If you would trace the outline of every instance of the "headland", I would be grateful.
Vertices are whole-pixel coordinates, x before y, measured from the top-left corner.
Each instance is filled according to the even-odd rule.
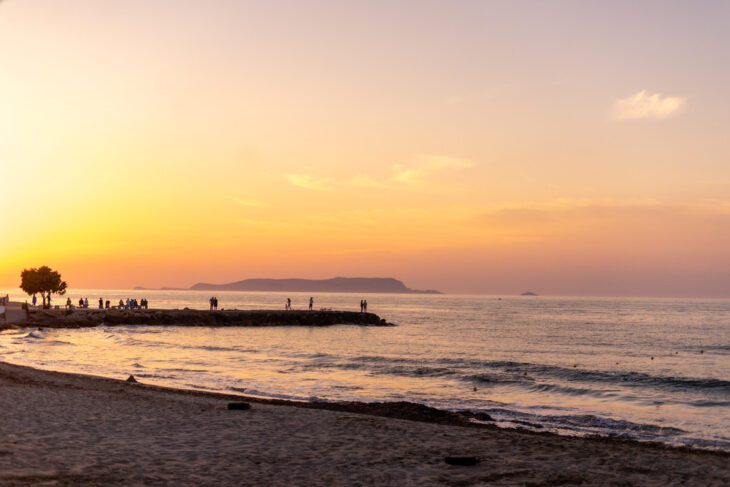
[[[338,277],[328,279],[271,279],[267,278],[249,279],[224,284],[198,283],[193,285],[188,290],[223,291],[272,292],[307,292],[318,293],[322,292],[343,293],[371,293],[394,294],[441,294],[441,291],[411,289],[398,279],[392,278]],[[159,290],[186,290],[181,288],[164,287]],[[138,286],[136,290],[144,290],[149,288]]]

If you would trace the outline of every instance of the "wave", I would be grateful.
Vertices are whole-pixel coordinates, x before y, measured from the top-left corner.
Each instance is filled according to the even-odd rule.
[[[529,388],[532,392],[545,393],[556,393],[579,396],[584,395],[599,397],[609,397],[616,396],[619,391],[617,390],[604,390],[585,388],[578,388],[546,383],[536,384]]]
[[[730,395],[730,381],[719,379],[653,375],[641,372],[617,372],[572,368],[553,365],[508,361],[489,361],[447,358],[433,359],[426,362],[405,358],[396,358],[380,356],[359,356],[348,359],[344,358],[300,364],[299,368],[306,369],[334,368],[344,370],[360,370],[375,374],[382,374],[412,377],[453,377],[460,380],[485,385],[515,385],[529,388],[537,392],[561,392],[573,395],[586,394],[598,395],[606,397],[617,392],[616,387],[645,387],[676,392],[711,392]],[[562,383],[579,383],[585,387],[575,387],[555,384],[556,381]],[[603,387],[598,389],[592,386]]]
[[[108,334],[105,338],[118,344],[129,346],[140,346],[146,348],[156,348],[175,349],[220,352],[257,353],[261,350],[232,346],[196,345],[189,345],[156,340],[150,340],[140,339],[122,335]]]
[[[675,436],[685,435],[687,431],[674,427],[670,427],[646,423],[639,423],[590,414],[560,415],[544,415],[522,412],[504,408],[491,408],[482,410],[495,418],[499,422],[515,423],[521,425],[535,425],[540,428],[553,428],[569,430],[573,430],[577,432],[610,434],[612,436],[628,436],[638,439],[638,437]]]

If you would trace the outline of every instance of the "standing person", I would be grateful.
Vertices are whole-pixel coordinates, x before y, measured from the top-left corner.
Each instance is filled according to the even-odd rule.
[[[99,306],[99,309],[103,309],[104,307],[104,303],[103,298],[100,297],[98,302]]]
[[[105,304],[105,308],[109,310],[111,305],[110,300],[106,300]]]
[[[313,309],[314,301],[313,297],[310,297],[309,302],[309,310],[312,311]]]
[[[360,303],[360,311],[361,313],[364,312],[364,300],[361,300]]]
[[[368,305],[367,300],[364,300],[363,303],[364,308],[364,312],[367,312],[367,309]]]
[[[214,297],[214,307],[216,311],[218,308],[218,298],[216,297]]]
[[[70,297],[68,298],[67,299],[66,304],[66,308],[69,309],[71,308],[72,304]]]
[[[291,298],[287,298],[286,305],[285,309],[287,310],[291,310],[292,309],[291,304]]]
[[[32,305],[35,307],[37,304],[37,299],[36,294],[33,294],[32,299]]]
[[[84,303],[84,307],[86,308],[90,307],[89,306],[88,298],[85,298]]]
[[[209,302],[210,306],[210,310],[213,310],[214,302],[214,298],[212,297],[210,297]]]

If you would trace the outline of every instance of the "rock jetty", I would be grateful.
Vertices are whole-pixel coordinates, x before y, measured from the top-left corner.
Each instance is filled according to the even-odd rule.
[[[181,310],[161,310],[77,309],[53,309],[51,310],[31,310],[26,321],[18,325],[27,327],[72,328],[92,327],[101,325],[110,326],[142,325],[151,326],[196,326],[219,327],[295,326],[303,326],[314,327],[340,325],[377,326],[394,326],[375,314],[350,311],[289,311],[267,310],[218,310],[214,311],[185,309]]]

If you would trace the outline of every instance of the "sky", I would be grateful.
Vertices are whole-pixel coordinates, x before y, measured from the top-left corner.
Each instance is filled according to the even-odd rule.
[[[730,27],[730,1],[712,1],[341,1],[64,0],[3,0],[0,7],[0,287],[17,287],[22,268],[48,264],[61,272],[71,288],[186,287],[198,282],[224,282],[260,277],[393,276],[413,287],[460,293],[512,294],[528,290],[555,295],[730,297]]]

